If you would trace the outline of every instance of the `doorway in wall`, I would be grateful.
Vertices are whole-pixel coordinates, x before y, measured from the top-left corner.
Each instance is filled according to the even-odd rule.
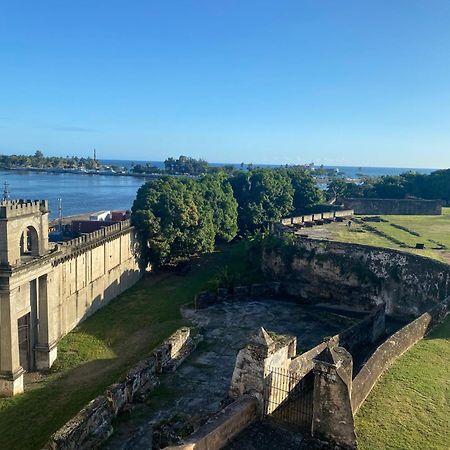
[[[29,371],[31,367],[31,350],[30,327],[30,315],[29,313],[18,319],[18,329],[19,351],[19,356],[20,364],[24,370]]]

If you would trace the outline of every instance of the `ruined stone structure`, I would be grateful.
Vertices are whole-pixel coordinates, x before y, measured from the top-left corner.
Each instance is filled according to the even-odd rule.
[[[263,258],[263,269],[268,277],[281,282],[280,292],[309,301],[318,301],[334,305],[369,311],[378,305],[384,304],[388,315],[404,319],[414,319],[442,301],[450,295],[450,266],[444,263],[410,253],[364,245],[312,239],[298,239],[295,243],[285,242],[281,239],[265,251]]]
[[[0,202],[0,395],[10,396],[23,392],[23,371],[49,369],[56,359],[58,341],[80,322],[135,283],[142,276],[139,264],[139,248],[134,229],[127,220],[76,239],[50,247],[48,241],[48,203],[44,201],[15,200]]]
[[[361,198],[346,198],[341,200],[345,209],[353,209],[356,214],[379,215],[442,215],[442,202],[438,200],[406,199],[383,199]]]

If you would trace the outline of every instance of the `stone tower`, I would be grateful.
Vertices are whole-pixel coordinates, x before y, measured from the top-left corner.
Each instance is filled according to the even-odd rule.
[[[47,269],[34,267],[33,263],[48,253],[48,203],[44,201],[16,200],[17,201],[4,200],[0,202],[0,395],[14,395],[23,391],[23,372],[39,367],[49,367],[49,362],[56,351],[48,347],[46,338],[47,330]]]
[[[15,200],[11,201],[7,200],[0,202],[0,265],[10,267],[15,267],[28,260],[45,255],[48,251],[48,201]]]

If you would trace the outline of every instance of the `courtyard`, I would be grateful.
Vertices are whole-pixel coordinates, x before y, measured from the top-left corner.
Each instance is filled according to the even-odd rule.
[[[104,447],[110,450],[138,449],[141,443],[135,436],[146,436],[151,428],[162,429],[161,440],[155,444],[162,447],[176,443],[169,440],[174,428],[182,435],[191,432],[208,419],[210,415],[220,409],[227,396],[238,350],[247,344],[252,334],[262,326],[271,333],[295,335],[299,352],[309,349],[322,341],[324,337],[336,334],[353,323],[356,319],[339,313],[311,307],[287,300],[262,299],[258,300],[222,303],[204,309],[196,310],[187,307],[183,308],[183,315],[187,322],[198,329],[204,339],[186,361],[173,373],[160,376],[161,385],[150,395],[148,402],[136,405],[129,417],[118,421],[114,434]]]

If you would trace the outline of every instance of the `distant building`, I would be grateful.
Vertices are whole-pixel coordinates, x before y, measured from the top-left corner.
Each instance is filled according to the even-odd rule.
[[[111,212],[109,211],[97,211],[99,212],[91,213],[89,220],[94,221],[108,221],[110,218]]]

